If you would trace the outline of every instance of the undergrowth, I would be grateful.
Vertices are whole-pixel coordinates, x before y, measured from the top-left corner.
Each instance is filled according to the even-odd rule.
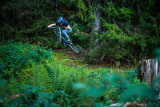
[[[39,63],[44,63],[42,64],[53,61],[52,53],[53,52],[44,47],[40,47],[33,45],[31,45],[27,43],[23,43],[8,41],[8,43],[0,45],[0,71],[3,71],[0,74],[1,77],[6,77],[4,78],[10,77],[14,75],[17,76],[19,72],[23,69],[26,69],[30,67],[32,63],[38,64]]]
[[[54,61],[49,59],[52,55],[45,57],[48,54],[44,52],[51,52],[41,48],[40,54],[43,56],[40,62],[35,63],[36,60],[30,61],[30,66],[26,67],[27,65],[23,67],[18,71],[14,71],[17,72],[17,76],[13,75],[12,70],[10,69],[6,69],[5,72],[11,72],[10,77],[7,81],[3,80],[0,81],[1,85],[0,86],[2,90],[0,92],[0,102],[1,106],[26,106],[30,107],[31,106],[35,107],[42,106],[50,107],[50,106],[73,107],[100,107],[114,103],[120,102],[123,103],[130,101],[131,102],[147,103],[151,105],[158,104],[155,96],[158,92],[159,88],[154,89],[149,87],[144,83],[140,83],[139,79],[137,79],[137,70],[135,69],[130,70],[96,67],[98,68],[90,68],[90,66],[86,64],[83,64],[76,62],[63,54],[58,54],[54,53]],[[28,48],[23,45],[25,44],[18,43],[21,48],[18,48],[20,52],[13,55],[18,55],[25,50],[26,53],[29,53],[33,51],[37,52],[35,47],[27,44]],[[157,87],[158,78],[154,84]],[[14,58],[9,59],[14,61]],[[29,48],[31,50],[26,50]],[[10,47],[17,49],[11,46]],[[24,46],[23,49],[21,46]],[[57,57],[60,56],[62,55],[62,57]],[[15,44],[14,45],[19,46]]]

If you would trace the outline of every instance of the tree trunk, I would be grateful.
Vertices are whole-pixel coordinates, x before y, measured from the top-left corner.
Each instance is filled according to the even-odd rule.
[[[100,31],[101,23],[100,17],[101,13],[100,9],[97,5],[97,7],[94,12],[95,18],[92,31],[95,32],[96,32]]]
[[[159,81],[153,84],[153,80],[160,76],[160,60],[152,59],[147,59],[149,60],[144,60],[140,61],[140,65],[138,69],[138,77],[141,81],[142,82],[146,82],[148,86],[149,86],[153,88],[158,91],[156,87],[158,86],[158,87],[160,86],[160,82]],[[158,95],[157,94],[157,99],[160,100],[160,91]]]
[[[152,87],[152,83],[155,78],[159,76],[160,76],[160,61],[159,61],[155,59],[150,59],[146,60],[142,60],[140,63],[140,65],[138,69],[138,76],[141,81],[142,82],[146,82],[148,86]]]
[[[91,53],[91,55],[90,57],[89,55],[90,59],[94,59],[92,58],[97,55],[95,55],[97,50],[98,49],[100,48],[100,43],[99,45],[98,40],[95,34],[99,32],[100,31],[101,23],[100,17],[101,13],[101,11],[99,6],[98,4],[94,11],[94,13],[95,17],[94,22],[90,36],[90,45],[87,53]],[[96,60],[103,60],[104,57],[102,57],[103,55],[100,57],[101,58]],[[91,60],[88,62],[93,62]],[[94,6],[96,6],[95,4]]]
[[[95,17],[94,22],[91,33],[90,38],[91,44],[91,48],[93,48],[92,45],[96,42],[99,42],[95,40],[97,39],[94,37],[94,33],[98,33],[100,30],[101,26],[101,22],[100,18],[101,12],[99,5],[98,4],[94,11],[94,15]]]

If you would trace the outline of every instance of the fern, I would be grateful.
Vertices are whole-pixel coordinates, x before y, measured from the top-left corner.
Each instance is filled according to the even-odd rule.
[[[42,85],[46,87],[46,91],[51,91],[53,92],[57,90],[65,90],[65,89],[67,86],[69,81],[68,80],[69,76],[70,75],[65,72],[62,72],[65,70],[60,66],[62,65],[49,64],[47,65],[33,65],[32,68],[32,75],[33,73],[32,77],[33,76],[31,80],[30,79],[32,85],[33,83],[33,86],[38,86]]]
[[[48,73],[47,69],[44,69],[46,68],[42,65],[33,65],[32,68],[32,79],[30,80],[32,85],[35,86],[41,86],[42,85],[46,87],[46,91],[50,91],[51,87],[50,89],[50,85],[49,85],[51,80],[50,79],[48,75]]]
[[[82,82],[86,83],[87,81],[87,77],[89,74],[89,72],[87,72],[81,68],[82,69],[78,68],[78,70],[75,68],[71,68],[63,65],[62,63],[61,63],[56,62],[45,65],[32,65],[32,69],[31,67],[32,73],[32,78],[30,80],[31,85],[36,86],[40,86],[42,85],[46,87],[46,90],[44,91],[53,92],[59,90],[63,90],[70,93],[72,89],[72,84],[75,82]]]

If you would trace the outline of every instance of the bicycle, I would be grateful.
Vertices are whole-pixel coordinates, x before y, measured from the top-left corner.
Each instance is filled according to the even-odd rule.
[[[66,38],[65,39],[65,35],[64,37],[62,33],[61,27],[46,27],[46,29],[54,29],[54,32],[57,40],[57,44],[60,43],[62,43],[63,40],[63,43],[69,46],[74,52],[79,53],[78,49],[76,48],[72,42],[68,42]]]

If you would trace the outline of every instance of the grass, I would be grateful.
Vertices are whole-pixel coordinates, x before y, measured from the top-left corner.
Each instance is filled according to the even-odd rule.
[[[17,94],[19,90],[22,90],[25,85],[29,84],[35,87],[39,87],[42,85],[47,88],[43,91],[48,92],[54,92],[58,90],[62,90],[66,93],[69,94],[71,102],[77,102],[77,104],[79,104],[79,100],[83,100],[81,102],[82,106],[84,102],[84,104],[92,105],[87,102],[85,102],[87,101],[80,98],[86,97],[88,101],[90,97],[86,96],[98,97],[99,96],[103,97],[104,101],[99,98],[96,99],[96,101],[104,104],[108,101],[109,103],[113,103],[117,101],[120,96],[119,91],[120,91],[119,87],[111,86],[114,84],[106,85],[107,86],[111,88],[105,88],[105,93],[103,93],[104,91],[105,80],[115,83],[116,79],[122,79],[118,77],[122,77],[119,75],[114,75],[111,73],[119,73],[126,76],[124,77],[127,78],[134,78],[133,76],[129,74],[125,75],[125,74],[128,70],[116,68],[111,68],[103,67],[99,65],[91,65],[87,64],[82,61],[77,56],[76,58],[76,54],[71,54],[66,51],[62,50],[54,50],[53,53],[54,61],[50,62],[46,61],[48,62],[45,64],[33,64],[32,67],[21,71],[19,74],[18,80],[17,77],[10,79],[10,82],[8,86],[10,91],[11,95],[16,94]],[[81,94],[85,96],[82,97],[76,97]],[[75,87],[74,88],[75,85],[78,90],[74,89]],[[101,95],[100,91],[102,91],[103,95]],[[94,101],[90,101],[91,104]],[[83,89],[80,91],[81,87]]]
[[[84,69],[86,69],[92,71],[106,70],[106,69],[112,72],[123,73],[125,71],[129,71],[125,69],[114,68],[110,68],[103,66],[96,64],[98,65],[93,65],[87,64],[83,61],[77,57],[73,59],[72,57],[76,56],[74,55],[76,54],[71,54],[71,55],[65,51],[63,50],[55,50],[57,51],[53,51],[53,54],[55,61],[60,62],[62,62],[63,65],[70,67],[75,67],[73,68],[82,67]]]

